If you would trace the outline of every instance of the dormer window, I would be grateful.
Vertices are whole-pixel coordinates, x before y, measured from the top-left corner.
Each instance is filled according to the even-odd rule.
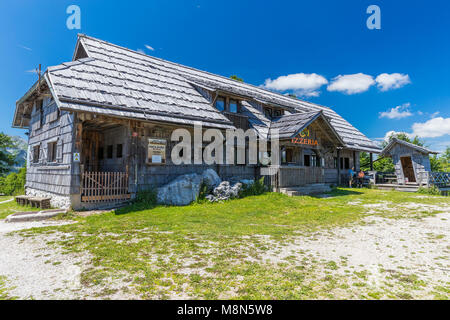
[[[216,109],[222,112],[223,111],[225,110],[225,98],[221,97],[218,97],[216,100],[215,105]]]
[[[236,100],[230,99],[229,106],[229,112],[234,113],[238,113],[238,102]]]
[[[264,108],[264,113],[267,118],[271,119],[272,117],[272,109],[268,108]]]
[[[279,117],[283,115],[284,114],[283,110],[279,109],[280,110],[274,110],[274,115],[275,117]]]

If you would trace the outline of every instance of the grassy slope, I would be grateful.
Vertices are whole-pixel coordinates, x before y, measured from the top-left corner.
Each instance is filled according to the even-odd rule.
[[[298,232],[309,233],[317,229],[337,226],[355,222],[365,216],[362,204],[376,203],[383,200],[389,201],[394,205],[407,202],[434,204],[438,201],[449,204],[449,198],[437,197],[419,198],[414,194],[373,190],[341,189],[333,192],[334,197],[325,199],[310,197],[289,197],[274,193],[216,204],[196,204],[185,207],[157,207],[146,210],[135,205],[113,212],[79,219],[79,224],[62,226],[56,229],[66,233],[66,239],[60,242],[67,251],[76,252],[88,251],[92,256],[93,267],[82,273],[82,282],[88,286],[100,284],[109,277],[122,278],[124,291],[134,288],[142,298],[192,297],[197,298],[225,298],[290,299],[332,297],[328,292],[339,284],[331,281],[305,281],[314,271],[314,264],[310,261],[303,266],[291,266],[287,261],[278,265],[251,262],[260,259],[257,253],[268,249],[260,237],[267,236],[281,243],[288,243],[291,236]],[[26,233],[55,232],[55,228],[34,229]],[[410,210],[402,213],[407,215]]]

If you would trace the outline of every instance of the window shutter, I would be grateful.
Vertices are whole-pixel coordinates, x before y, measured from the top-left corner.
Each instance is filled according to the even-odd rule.
[[[41,153],[40,158],[40,163],[45,163],[47,159],[47,146],[45,145],[41,145],[41,149],[40,147],[41,152],[39,153]]]
[[[57,152],[56,159],[58,163],[62,163],[63,161],[63,143],[62,139],[58,139],[57,144]]]

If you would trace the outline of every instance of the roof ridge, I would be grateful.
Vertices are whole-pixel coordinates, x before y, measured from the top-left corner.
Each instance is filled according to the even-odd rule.
[[[224,76],[207,71],[192,67],[160,58],[149,55],[145,53],[141,52],[119,45],[97,38],[80,33],[78,36],[80,38],[85,38],[100,42],[118,48],[153,59],[177,66],[204,73],[214,76],[222,78],[228,81],[232,81],[237,82],[237,84],[250,86],[256,89],[261,90],[292,101],[292,102],[304,103],[327,109],[334,111],[330,107],[307,101],[287,96],[287,95],[272,91],[256,85],[245,82],[241,82]]]

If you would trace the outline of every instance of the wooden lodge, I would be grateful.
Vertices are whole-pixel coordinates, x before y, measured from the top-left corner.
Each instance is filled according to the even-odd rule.
[[[83,35],[79,35],[72,61],[48,68],[37,83],[17,102],[13,127],[27,129],[29,138],[26,191],[27,195],[39,197],[51,197],[53,207],[93,208],[134,197],[138,191],[163,185],[183,174],[203,172],[207,168],[212,168],[224,179],[236,178],[253,179],[260,177],[262,168],[274,168],[274,175],[267,178],[267,182],[275,189],[313,184],[337,184],[346,182],[348,169],[359,169],[359,152],[380,153],[378,146],[330,108],[296,99],[241,82],[156,58]],[[172,148],[179,142],[170,140],[174,129],[183,128],[193,131],[194,124],[200,123],[204,130],[212,128],[224,131],[228,129],[254,129],[259,139],[269,139],[274,131],[279,133],[280,158],[278,164],[191,164],[175,165],[171,158]]]

